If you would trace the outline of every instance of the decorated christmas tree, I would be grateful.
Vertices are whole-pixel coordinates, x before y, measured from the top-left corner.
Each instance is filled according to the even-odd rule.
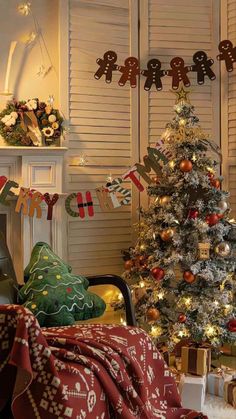
[[[234,296],[235,286],[234,274],[236,262],[234,255],[234,227],[229,215],[230,211],[228,199],[230,195],[221,189],[222,178],[216,174],[220,156],[219,149],[202,130],[195,115],[193,106],[189,102],[188,93],[181,88],[177,93],[177,99],[174,107],[175,115],[172,122],[168,123],[162,137],[165,153],[170,159],[160,167],[160,173],[148,187],[148,194],[150,198],[150,204],[148,210],[141,210],[141,221],[139,225],[139,237],[135,247],[125,254],[125,278],[132,287],[138,323],[148,330],[157,343],[165,342],[171,349],[184,338],[195,342],[207,342],[216,347],[225,342],[236,342],[236,313]]]

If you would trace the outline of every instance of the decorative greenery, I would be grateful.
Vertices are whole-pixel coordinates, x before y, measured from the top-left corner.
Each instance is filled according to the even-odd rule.
[[[131,285],[138,323],[149,332],[157,344],[165,343],[171,349],[184,338],[196,343],[207,343],[218,349],[224,342],[236,343],[236,310],[235,297],[236,283],[234,276],[236,266],[235,251],[236,245],[234,225],[230,219],[230,206],[228,202],[229,193],[220,188],[222,179],[217,173],[216,169],[218,162],[212,156],[212,150],[220,156],[217,146],[208,139],[198,124],[198,118],[193,114],[194,108],[183,100],[175,106],[175,117],[167,126],[162,138],[168,151],[172,153],[172,160],[164,164],[159,175],[159,183],[153,181],[148,188],[150,203],[149,209],[141,210],[142,219],[140,223],[138,240],[135,247],[125,253],[125,279]],[[114,304],[117,309],[123,307],[123,301]]]
[[[53,108],[52,104],[47,104],[36,99],[31,99],[27,101],[18,101],[14,100],[9,102],[4,110],[0,114],[0,134],[9,145],[14,146],[34,146],[51,145],[57,143],[63,131],[63,119],[58,110]]]

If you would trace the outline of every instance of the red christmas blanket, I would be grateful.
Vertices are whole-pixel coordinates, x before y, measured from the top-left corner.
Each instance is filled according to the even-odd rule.
[[[14,419],[57,419],[106,419],[110,418],[123,419],[147,419],[156,418],[163,419],[191,418],[203,417],[181,407],[179,396],[175,382],[162,358],[146,333],[138,328],[126,327],[115,325],[77,325],[68,327],[41,329],[36,319],[30,311],[20,306],[14,305],[0,306],[0,412],[7,399],[11,396]]]

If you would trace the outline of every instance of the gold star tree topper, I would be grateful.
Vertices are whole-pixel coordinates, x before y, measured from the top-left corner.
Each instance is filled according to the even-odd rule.
[[[189,97],[189,94],[192,92],[189,90],[185,90],[183,86],[181,84],[181,86],[178,90],[174,91],[175,90],[170,90],[172,93],[176,95],[176,99],[175,104],[182,104],[187,103],[191,104]]]

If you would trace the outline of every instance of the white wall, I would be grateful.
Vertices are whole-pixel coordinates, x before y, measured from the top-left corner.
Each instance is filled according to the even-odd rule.
[[[13,59],[13,64],[10,79],[10,88],[13,92],[15,97],[22,100],[34,97],[38,97],[43,100],[47,99],[49,94],[53,94],[55,98],[55,103],[58,104],[58,93],[59,89],[58,72],[58,0],[31,0],[31,8],[38,21],[40,27],[47,44],[47,47],[56,71],[52,70],[44,79],[37,76],[38,67],[42,64],[39,42],[35,42],[32,46],[26,48],[23,41],[34,28],[33,15],[23,16],[18,13],[17,8],[18,1],[14,0],[0,0],[0,93],[4,88],[4,84],[8,54],[11,41],[16,40],[18,42]]]

